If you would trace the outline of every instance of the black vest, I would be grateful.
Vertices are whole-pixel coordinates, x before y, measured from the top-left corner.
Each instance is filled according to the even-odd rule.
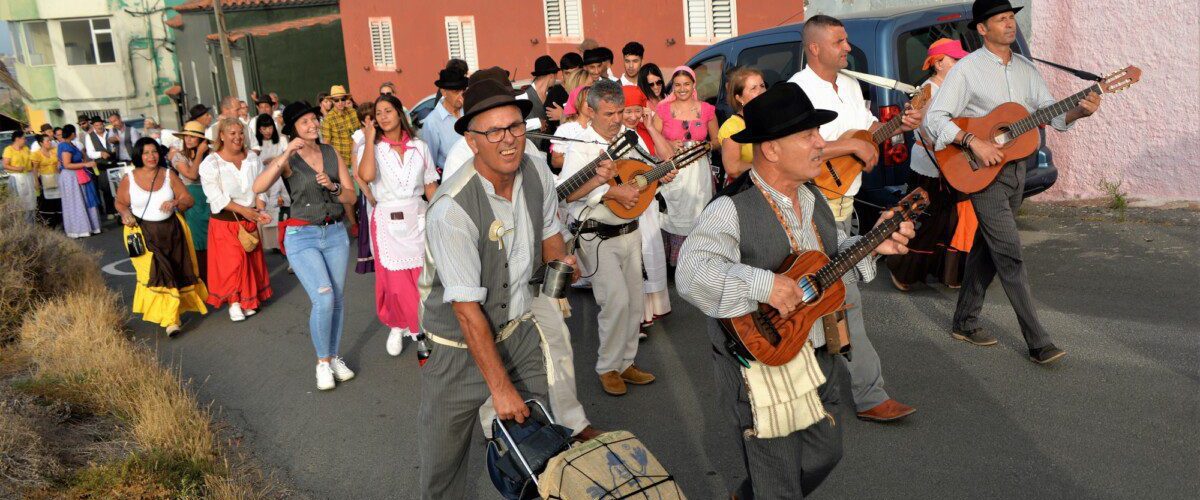
[[[344,215],[344,207],[331,192],[316,182],[315,172],[297,152],[288,159],[291,175],[282,179],[291,200],[290,217],[314,223],[340,220]],[[334,184],[340,184],[337,152],[329,145],[319,144],[323,159],[322,170]]]

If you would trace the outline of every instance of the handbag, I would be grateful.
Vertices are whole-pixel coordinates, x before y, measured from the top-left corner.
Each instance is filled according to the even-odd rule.
[[[126,237],[126,248],[130,258],[140,257],[146,253],[146,247],[144,235],[140,226],[135,225]],[[153,188],[158,176],[158,170],[156,170],[151,185],[151,190],[148,196],[146,205],[143,209],[143,212],[138,219],[143,220],[150,203],[154,192]],[[131,184],[137,182],[131,174],[129,178]]]
[[[238,233],[237,237],[244,251],[248,253],[253,252],[258,246],[260,242],[260,239],[257,235],[246,230],[244,226],[241,222],[243,219],[234,212],[235,220],[239,222],[237,225]]]

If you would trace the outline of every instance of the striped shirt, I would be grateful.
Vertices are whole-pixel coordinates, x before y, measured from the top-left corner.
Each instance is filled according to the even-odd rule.
[[[708,316],[715,318],[729,318],[744,315],[757,309],[760,303],[767,303],[773,287],[775,271],[756,268],[741,263],[740,232],[736,207],[731,197],[722,196],[712,201],[700,217],[680,251],[676,282],[680,294]],[[763,187],[780,209],[801,250],[821,250],[822,246],[812,221],[815,201],[814,195],[808,188],[801,186],[798,190],[798,199],[803,219],[798,218],[790,199],[764,182],[755,170],[750,170],[755,185]],[[876,276],[875,259],[869,257],[856,264],[856,271],[843,277],[847,284],[858,280],[871,281]],[[815,348],[825,344],[821,324],[816,322],[808,338]],[[849,237],[838,230],[838,249],[844,251],[861,237]]]
[[[1030,60],[1015,52],[1006,66],[997,55],[983,47],[966,56],[954,65],[931,103],[923,125],[927,136],[935,139],[935,149],[940,150],[953,142],[961,129],[950,120],[957,117],[983,117],[999,105],[1009,102],[1019,103],[1032,112],[1056,102],[1042,77]],[[1070,128],[1063,114],[1051,121],[1051,127],[1064,132]]]

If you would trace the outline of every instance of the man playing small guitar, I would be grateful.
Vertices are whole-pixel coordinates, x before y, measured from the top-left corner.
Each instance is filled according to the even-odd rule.
[[[819,128],[820,134],[827,144],[823,151],[822,162],[850,154],[860,158],[867,172],[877,163],[878,146],[874,143],[842,136],[853,130],[877,131],[882,126],[866,106],[860,87],[856,81],[837,72],[847,67],[851,46],[843,23],[829,16],[817,15],[806,21],[803,30],[804,49],[807,55],[808,66],[789,80],[800,86],[816,107],[837,112],[837,118]],[[870,421],[892,421],[902,418],[916,411],[912,407],[896,401],[885,390],[880,359],[867,335],[862,310],[862,299],[856,284],[847,285],[847,303],[850,307],[845,313],[854,354],[849,364],[854,398],[859,418]],[[829,203],[839,228],[848,235],[852,233],[853,197],[859,192],[863,177],[858,174],[841,197],[823,191],[820,201]],[[896,134],[910,131],[920,124],[925,112],[919,109],[908,109]]]
[[[989,138],[972,136],[950,121],[957,117],[980,117],[1006,102],[1015,102],[1032,111],[1053,104],[1055,100],[1031,61],[1011,50],[1017,34],[1016,11],[1008,1],[978,0],[973,5],[973,21],[968,25],[983,37],[984,46],[960,60],[947,77],[932,103],[924,126],[939,150],[949,147],[969,148],[984,166],[995,168],[1004,158],[999,145]],[[1027,162],[1036,160],[1032,156],[1005,164],[989,187],[970,195],[980,226],[967,261],[952,326],[952,338],[982,346],[996,345],[995,337],[981,328],[979,318],[987,288],[997,274],[1016,314],[1032,361],[1041,364],[1054,362],[1066,354],[1055,346],[1038,318],[1031,295],[1015,218],[1023,197]],[[1061,132],[1067,130],[1073,122],[1096,112],[1100,104],[1099,94],[1091,93],[1074,108],[1049,123]]]
[[[741,440],[732,448],[741,450],[748,470],[734,476],[747,477],[736,490],[736,498],[798,498],[814,491],[841,459],[841,427],[828,413],[840,418],[851,401],[845,363],[825,347],[822,321],[815,322],[797,355],[777,367],[736,357],[726,342],[730,341],[716,318],[733,318],[757,311],[764,302],[786,317],[805,306],[804,293],[795,280],[775,272],[793,253],[816,249],[831,257],[859,241],[839,231],[821,192],[809,182],[820,173],[822,152],[826,144],[816,128],[835,119],[836,112],[816,109],[798,85],[788,82],[775,85],[744,107],[746,129],[732,137],[735,142],[753,145],[753,167],[707,206],[681,250],[676,282],[680,294],[709,317],[707,330],[714,352],[716,392],[721,411],[729,414],[730,425],[721,437]],[[903,254],[915,228],[908,220],[873,250],[878,254]],[[876,259],[871,256],[858,261],[842,282],[873,279]]]

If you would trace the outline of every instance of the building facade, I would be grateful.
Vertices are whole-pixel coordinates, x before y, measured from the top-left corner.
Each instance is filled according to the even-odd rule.
[[[59,125],[75,123],[79,116],[104,116],[119,111],[127,120],[153,116],[169,127],[177,126],[177,106],[166,93],[178,80],[170,30],[165,25],[166,7],[179,2],[168,0],[129,0],[117,2],[106,0],[6,0],[0,3],[0,19],[10,23],[16,61],[12,69],[18,81],[30,94],[26,101],[29,120],[35,128],[44,122]]]
[[[233,94],[248,102],[250,93],[275,92],[283,101],[314,100],[318,92],[327,91],[332,84],[346,85],[346,51],[342,43],[342,31],[337,0],[223,0],[222,4],[230,45],[235,86]],[[169,22],[178,41],[179,68],[184,101],[188,107],[199,103],[215,107],[223,96],[231,94],[220,48],[211,0],[190,0],[176,7],[180,15]]]
[[[567,52],[578,51],[578,44],[588,37],[613,50],[617,61],[612,71],[619,74],[622,45],[636,40],[645,46],[645,59],[669,70],[708,45],[723,39],[786,23],[800,22],[804,15],[804,2],[777,0],[529,0],[502,2],[475,0],[436,2],[409,0],[352,0],[342,3],[342,27],[346,52],[346,71],[353,94],[374,96],[382,82],[393,82],[407,106],[435,91],[433,84],[439,71],[450,57],[465,59],[472,68],[498,66],[511,70],[514,79],[527,79],[537,56],[548,54],[556,58]]]

